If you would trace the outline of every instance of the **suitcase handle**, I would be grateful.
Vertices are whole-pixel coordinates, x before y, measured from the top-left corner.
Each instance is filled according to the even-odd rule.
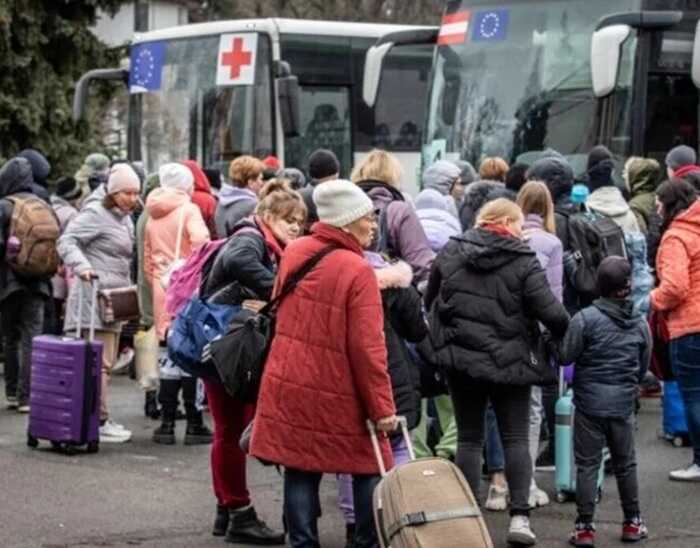
[[[91,306],[88,342],[94,342],[96,315],[98,288],[98,276],[94,275],[92,276],[90,281],[91,289]],[[83,280],[79,278],[78,282],[78,309],[76,323],[76,338],[79,339],[82,337],[82,317],[84,301],[84,293]]]
[[[368,419],[367,424],[376,460],[379,466],[380,474],[384,478],[387,474],[386,466],[384,462],[378,438],[376,426],[373,421]],[[399,416],[398,419],[399,428],[400,428],[409,453],[410,460],[415,460],[415,454],[412,441],[408,429],[407,419],[403,416]]]

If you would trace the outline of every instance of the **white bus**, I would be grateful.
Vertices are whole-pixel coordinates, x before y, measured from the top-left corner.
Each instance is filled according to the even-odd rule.
[[[385,79],[376,104],[370,108],[362,101],[361,92],[366,50],[381,36],[389,32],[421,29],[421,27],[281,19],[258,19],[225,21],[182,26],[138,34],[130,48],[130,69],[96,69],[85,74],[77,84],[73,117],[82,118],[90,82],[98,78],[127,81],[130,95],[128,117],[128,151],[130,160],[141,161],[149,171],[167,161],[195,159],[205,167],[218,167],[225,173],[229,161],[244,153],[262,158],[273,153],[286,165],[303,169],[309,153],[320,146],[334,150],[341,163],[342,175],[347,176],[360,156],[376,146],[397,153],[404,166],[406,191],[416,192],[424,123],[424,108],[430,76],[432,49],[429,45],[404,48],[384,59]]]

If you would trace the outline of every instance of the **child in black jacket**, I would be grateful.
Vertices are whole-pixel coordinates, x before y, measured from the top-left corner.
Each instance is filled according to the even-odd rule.
[[[561,363],[575,363],[574,388],[575,419],[574,426],[574,448],[577,471],[577,490],[576,497],[578,516],[570,541],[573,546],[593,546],[595,534],[594,517],[597,482],[603,450],[606,446],[610,449],[624,516],[621,540],[634,543],[648,536],[647,528],[641,518],[638,499],[637,469],[634,441],[635,420],[634,413],[639,384],[649,366],[651,346],[651,339],[646,319],[635,312],[629,295],[631,291],[631,269],[629,261],[622,257],[608,257],[601,262],[598,271],[598,287],[601,298],[575,315],[571,322],[563,343]]]

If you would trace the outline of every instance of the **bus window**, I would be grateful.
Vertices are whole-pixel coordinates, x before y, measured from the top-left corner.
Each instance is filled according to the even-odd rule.
[[[350,108],[350,88],[346,86],[326,86],[302,85],[300,96],[300,124],[301,134],[294,138],[288,138],[285,142],[285,165],[305,170],[308,157],[313,151],[319,148],[326,148],[332,150],[337,156],[341,166],[341,174],[348,176],[352,167],[352,138]]]

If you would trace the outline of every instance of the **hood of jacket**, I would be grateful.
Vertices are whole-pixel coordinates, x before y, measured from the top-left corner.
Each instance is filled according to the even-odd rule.
[[[625,200],[621,192],[617,187],[611,186],[605,186],[597,190],[590,195],[586,203],[589,208],[604,215],[612,218],[624,216],[630,211],[630,206]]]
[[[449,213],[449,209],[447,200],[454,200],[449,196],[445,196],[438,191],[432,188],[427,188],[420,192],[415,199],[415,207],[417,211],[424,209],[438,209]]]
[[[218,196],[219,202],[224,208],[240,202],[257,202],[257,196],[253,191],[247,188],[239,188],[227,183],[223,184]]]
[[[365,180],[357,182],[357,184],[370,198],[378,209],[382,209],[391,202],[396,201],[406,201],[403,195],[399,190],[384,182],[375,180]]]
[[[661,181],[662,173],[660,164],[655,159],[642,158],[638,158],[631,161],[627,167],[627,176],[632,195],[635,196],[644,193],[653,193]]]
[[[640,315],[635,309],[634,304],[631,299],[622,299],[600,298],[594,301],[593,305],[607,316],[618,325],[623,328],[630,328],[638,323]]]
[[[512,237],[504,237],[482,228],[476,228],[467,231],[463,236],[451,238],[460,243],[459,252],[465,265],[476,270],[487,272],[503,267],[522,255],[536,255],[523,241]]]
[[[25,149],[17,156],[27,159],[31,166],[34,182],[45,187],[51,170],[51,166],[45,155],[34,149]]]
[[[15,157],[4,164],[0,170],[0,196],[3,197],[22,192],[26,192],[31,193],[34,181],[33,178],[31,165],[26,158]]]
[[[527,173],[527,180],[539,180],[544,182],[549,189],[555,203],[564,197],[569,195],[574,183],[574,175],[573,170],[567,160],[560,156],[549,156],[540,159],[531,166]]]
[[[373,252],[365,252],[365,257],[374,270],[381,290],[393,288],[409,288],[413,279],[413,273],[410,265],[402,261],[390,263],[380,254]]]
[[[194,178],[194,187],[195,191],[203,192],[208,194],[212,193],[209,181],[206,175],[198,163],[192,160],[187,160],[181,163],[188,167],[192,173]]]
[[[88,205],[94,203],[101,203],[107,195],[106,190],[106,184],[101,184],[93,191],[87,196],[83,202],[81,207],[84,208]]]
[[[686,210],[678,215],[672,222],[670,226],[671,228],[683,230],[691,233],[697,237],[700,237],[700,200],[696,200],[694,204]]]
[[[182,190],[171,188],[158,188],[150,193],[146,203],[146,210],[151,218],[155,219],[159,219],[166,216],[175,210],[191,201],[190,196]]]

